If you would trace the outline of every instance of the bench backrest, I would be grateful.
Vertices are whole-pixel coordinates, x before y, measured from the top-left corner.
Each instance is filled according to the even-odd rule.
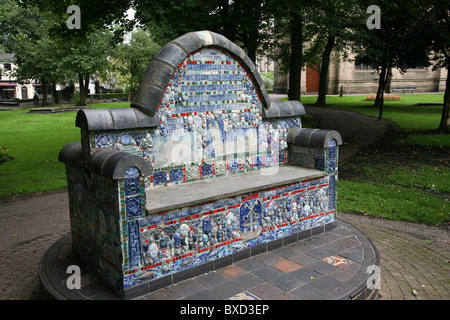
[[[126,151],[144,158],[152,169],[152,174],[146,182],[146,187],[157,187],[187,182],[283,164],[287,162],[287,131],[293,127],[301,127],[301,116],[305,110],[299,101],[271,102],[260,76],[253,63],[241,49],[222,36],[208,31],[187,34],[169,43],[152,59],[129,109],[81,110],[77,117],[77,125],[82,128],[83,153],[86,158],[98,149],[107,148]]]

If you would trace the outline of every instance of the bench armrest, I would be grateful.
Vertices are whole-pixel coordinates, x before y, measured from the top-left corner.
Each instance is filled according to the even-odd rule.
[[[339,133],[333,130],[328,130],[305,128],[291,128],[288,133],[287,137],[288,149],[288,163],[292,165],[300,166],[308,168],[312,168],[329,172],[334,172],[337,165],[337,149],[339,145],[342,145],[342,139]]]
[[[299,128],[295,127],[290,129],[287,136],[287,143],[293,145],[307,147],[311,147],[328,148],[331,140],[335,140],[337,145],[342,145],[342,139],[340,135],[337,131],[333,130],[314,129],[308,128]]]
[[[90,155],[86,162],[85,170],[114,180],[124,179],[126,171],[131,167],[135,167],[140,171],[142,176],[150,176],[152,173],[152,167],[141,157],[139,157],[127,152],[119,151],[105,148],[97,151]],[[69,166],[83,168],[82,144],[78,142],[72,142],[63,147],[59,154],[58,160]]]

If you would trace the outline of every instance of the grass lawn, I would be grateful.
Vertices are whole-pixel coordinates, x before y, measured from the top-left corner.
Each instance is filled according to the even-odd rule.
[[[440,121],[442,106],[416,106],[417,103],[443,103],[443,94],[410,94],[400,95],[402,101],[391,101],[385,102],[383,117],[392,121],[397,126],[399,134],[369,150],[341,164],[339,168],[340,176],[338,187],[338,211],[343,212],[353,212],[367,214],[394,220],[402,220],[433,225],[444,225],[450,221],[450,168],[449,164],[450,152],[450,135],[440,135],[436,131]],[[361,113],[378,118],[378,109],[373,108],[373,102],[365,101],[367,95],[359,96],[328,96],[326,102],[328,107]],[[301,102],[305,104],[315,104],[316,96],[304,96]],[[385,144],[390,144],[390,150]]]
[[[30,108],[12,111],[0,111],[0,152],[6,152],[2,147],[8,149],[7,154],[11,156],[16,160],[6,162],[0,165],[0,196],[5,196],[61,189],[66,187],[65,166],[57,160],[59,152],[63,146],[72,141],[80,141],[80,129],[75,126],[76,111],[46,114],[28,113]],[[121,107],[127,107],[130,103],[113,103],[109,104],[90,105],[90,107],[106,108]]]

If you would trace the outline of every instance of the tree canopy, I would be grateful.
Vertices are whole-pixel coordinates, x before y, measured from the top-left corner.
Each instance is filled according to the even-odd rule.
[[[112,66],[106,59],[116,59],[115,68],[126,76],[130,84],[137,83],[146,58],[146,53],[154,54],[150,40],[160,46],[189,31],[210,30],[221,34],[242,47],[254,62],[258,54],[268,56],[280,63],[281,69],[289,74],[289,98],[299,100],[302,69],[307,65],[313,65],[320,73],[320,85],[317,103],[322,105],[325,101],[329,65],[333,50],[337,52],[351,50],[357,53],[359,61],[375,66],[379,75],[378,91],[375,106],[380,108],[380,119],[383,111],[383,96],[392,68],[405,72],[409,67],[429,65],[430,57],[434,57],[434,68],[449,68],[450,45],[450,6],[448,2],[437,0],[350,0],[297,0],[293,1],[273,0],[186,0],[181,2],[173,0],[115,0],[105,1],[83,0],[4,0],[0,6],[0,46],[3,51],[14,53],[18,67],[16,74],[18,79],[34,78],[43,83],[63,82],[68,80],[79,81],[82,96],[90,75]],[[450,132],[450,73],[448,74],[440,132]],[[380,8],[381,28],[371,29],[365,24],[368,17],[365,9],[374,4]],[[74,4],[80,9],[81,17],[79,28],[69,29],[66,23],[70,14],[67,9]],[[147,30],[150,34],[136,33],[133,40],[133,49],[122,44],[124,32],[130,32],[136,24]],[[135,20],[127,20],[127,10],[135,8]]]

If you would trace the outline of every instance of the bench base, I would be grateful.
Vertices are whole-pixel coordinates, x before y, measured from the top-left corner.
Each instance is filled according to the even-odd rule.
[[[252,262],[255,255],[259,254],[259,261],[269,260],[264,258],[264,253],[283,259],[286,249],[301,254],[295,261],[304,267],[292,272],[285,271],[284,277],[294,275],[301,278],[301,270],[309,270],[314,276],[314,280],[306,277],[302,283],[301,289],[289,288],[281,288],[276,290],[284,289],[280,294],[289,291],[290,295],[298,299],[342,300],[355,299],[367,300],[378,299],[378,288],[367,288],[367,282],[372,275],[366,272],[367,266],[379,266],[379,256],[376,248],[366,236],[350,224],[337,220],[337,222],[281,239],[276,242],[251,249],[234,256],[227,261],[216,260],[215,262],[193,270],[190,278],[187,273],[183,276],[170,276],[156,284],[137,287],[126,291],[125,299],[141,298],[148,299],[206,299],[236,300],[240,297],[259,299],[266,299],[256,291],[259,286],[233,282],[242,292],[221,293],[221,297],[217,295],[218,289],[224,282],[214,285],[207,285],[198,290],[195,295],[183,294],[176,289],[175,283],[188,285],[193,282],[198,285],[197,279],[209,271],[218,271],[216,277],[221,274],[220,270],[231,263],[241,267]],[[69,300],[118,300],[122,299],[98,279],[71,250],[71,235],[67,234],[52,245],[44,255],[39,265],[39,276],[41,288],[41,298],[46,299]],[[81,289],[67,289],[66,282],[70,275],[66,272],[69,265],[78,265],[81,270]],[[326,269],[323,263],[310,264],[312,258],[323,262],[322,256],[318,256],[318,252],[327,252],[326,256],[340,256],[348,259],[345,266],[330,263]],[[260,280],[260,285],[276,282],[276,280]],[[254,269],[246,272],[256,277],[259,269]],[[175,312],[179,313],[179,308],[170,308]],[[347,275],[346,279],[340,277],[343,273]],[[225,282],[231,282],[231,278],[225,278]],[[166,296],[169,291],[175,296]],[[328,283],[322,280],[332,278]],[[294,259],[292,255],[286,259]]]

